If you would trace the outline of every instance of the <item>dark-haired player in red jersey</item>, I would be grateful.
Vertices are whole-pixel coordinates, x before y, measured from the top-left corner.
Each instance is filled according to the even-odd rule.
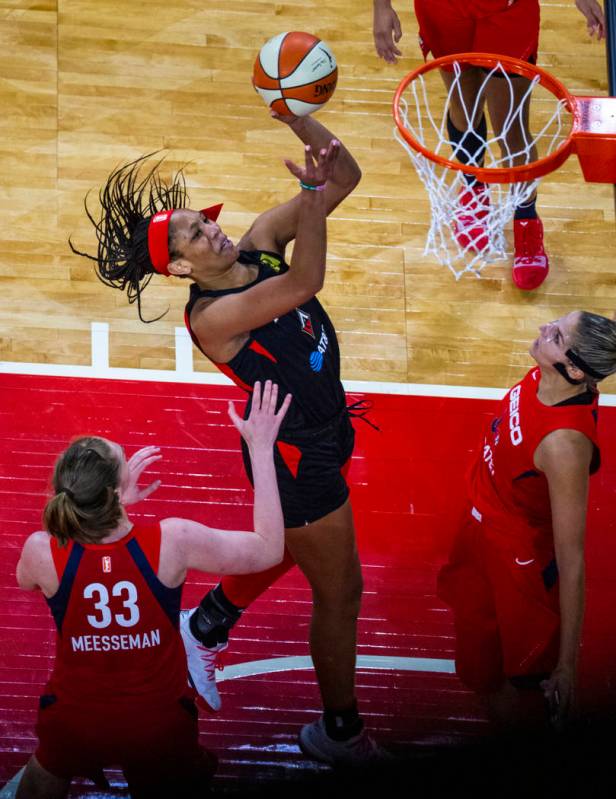
[[[456,53],[477,52],[502,54],[536,64],[539,36],[540,12],[539,0],[414,0],[421,49],[425,58],[431,52],[435,58]],[[449,140],[456,149],[456,157],[462,163],[482,164],[482,154],[487,138],[487,125],[483,108],[487,105],[495,136],[499,136],[512,107],[518,108],[525,103],[518,121],[510,126],[501,142],[502,154],[519,153],[523,155],[512,159],[512,165],[525,164],[528,145],[533,139],[529,125],[529,79],[511,74],[507,82],[498,76],[489,81],[478,103],[478,96],[486,75],[481,68],[468,66],[462,73],[457,89],[450,93],[447,122]],[[546,279],[549,269],[549,261],[543,245],[543,226],[536,213],[536,194],[524,204],[516,208],[514,215],[514,255],[512,276],[516,287],[526,290],[535,289]],[[484,184],[468,174],[461,198],[464,213],[456,218],[456,236],[461,247],[481,250],[489,244],[485,224],[487,196]],[[401,53],[396,46],[402,35],[400,21],[389,0],[374,0],[373,33],[377,54],[393,64]],[[589,33],[599,39],[604,36],[604,12],[596,0],[577,0],[576,4],[586,19]],[[440,69],[441,75],[448,91],[456,78],[452,69]],[[467,120],[474,107],[477,114],[471,126]],[[534,145],[529,154],[531,161],[538,158]]]
[[[21,588],[42,590],[58,630],[55,664],[39,708],[37,727],[39,746],[26,768],[17,791],[17,799],[64,799],[73,776],[101,777],[104,766],[121,765],[133,799],[191,799],[204,796],[217,761],[199,746],[194,692],[188,688],[185,650],[178,629],[182,587],[188,568],[227,573],[259,571],[281,561],[284,547],[283,522],[273,460],[273,444],[290,400],[288,395],[276,414],[278,390],[267,381],[262,390],[256,382],[250,416],[243,422],[230,404],[229,413],[247,444],[255,479],[254,533],[213,529],[192,521],[172,517],[157,523],[131,523],[124,508],[150,495],[160,481],[140,490],[137,484],[142,471],[161,457],[156,447],[141,448],[127,463],[120,445],[97,437],[79,438],[61,455],[54,470],[54,494],[44,510],[45,531],[32,534],[25,543],[16,572]]]
[[[470,474],[469,489],[470,506],[466,511],[448,563],[439,575],[439,594],[454,610],[456,637],[456,671],[463,682],[486,698],[494,720],[506,725],[536,718],[538,687],[542,687],[557,724],[565,722],[573,704],[584,603],[584,541],[589,478],[600,466],[596,427],[598,399],[596,383],[616,371],[616,321],[588,312],[573,312],[540,328],[540,334],[529,351],[538,365],[507,393],[487,426],[483,442]]]

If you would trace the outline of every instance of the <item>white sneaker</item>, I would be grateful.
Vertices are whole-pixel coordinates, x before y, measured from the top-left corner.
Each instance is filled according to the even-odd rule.
[[[360,734],[344,741],[337,741],[330,738],[326,732],[322,716],[316,721],[302,727],[299,736],[299,744],[302,751],[305,755],[321,762],[334,766],[350,767],[372,766],[385,763],[393,760],[393,756],[379,747],[373,739],[363,730]]]
[[[194,688],[205,705],[206,710],[218,711],[221,707],[221,699],[216,684],[216,672],[218,655],[228,647],[228,643],[221,643],[212,648],[206,647],[194,637],[190,629],[189,620],[195,609],[180,610],[180,620],[179,627],[186,652],[188,668],[188,681],[190,686]]]

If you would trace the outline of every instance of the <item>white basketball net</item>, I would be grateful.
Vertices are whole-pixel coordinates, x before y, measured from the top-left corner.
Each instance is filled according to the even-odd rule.
[[[528,138],[523,121],[523,110],[540,80],[539,76],[530,82],[521,102],[515,99],[511,78],[500,63],[487,70],[473,106],[465,108],[460,80],[463,71],[459,63],[453,62],[454,79],[446,99],[441,116],[437,119],[430,108],[429,92],[424,78],[435,74],[436,70],[418,76],[406,89],[406,98],[400,100],[400,114],[405,126],[424,147],[452,161],[463,155],[468,165],[489,168],[519,166],[550,154],[564,141],[564,132],[570,123],[565,114],[565,103],[548,92],[543,92],[550,103],[541,103],[539,114],[540,130]],[[507,257],[504,229],[512,218],[516,207],[525,203],[533,196],[539,181],[507,184],[475,184],[480,188],[471,193],[463,172],[438,164],[411,147],[396,127],[393,134],[407,151],[420,178],[428,192],[432,216],[423,255],[433,255],[459,279],[467,271],[480,277],[481,269],[487,264]],[[486,86],[492,78],[496,79],[509,94],[509,108],[499,137],[488,133],[483,152],[472,154],[459,144],[451,143],[447,129],[447,115],[452,96],[456,95],[464,109],[468,131],[473,131],[472,120],[476,119]],[[516,151],[509,148],[508,135],[514,126],[520,133],[524,143]],[[550,106],[547,115],[544,105]]]

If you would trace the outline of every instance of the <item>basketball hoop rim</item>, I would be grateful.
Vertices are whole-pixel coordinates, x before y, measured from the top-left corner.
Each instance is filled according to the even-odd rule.
[[[573,151],[573,136],[575,125],[577,103],[575,98],[560,81],[544,69],[517,58],[495,54],[466,52],[448,55],[424,63],[403,78],[396,89],[393,102],[393,114],[398,130],[409,145],[428,159],[442,166],[476,176],[484,183],[508,183],[525,182],[537,179],[559,168]],[[486,168],[465,165],[438,155],[421,144],[405,126],[400,113],[400,103],[403,93],[413,80],[425,73],[451,65],[456,62],[490,69],[500,63],[510,71],[531,80],[539,76],[539,84],[553,93],[557,99],[565,101],[565,107],[572,113],[573,123],[564,142],[552,153],[529,164],[510,167]]]

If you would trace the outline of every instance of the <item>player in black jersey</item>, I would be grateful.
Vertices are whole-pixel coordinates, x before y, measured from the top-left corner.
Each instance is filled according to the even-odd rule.
[[[184,180],[180,171],[168,185],[160,177],[157,164],[144,173],[144,158],[115,170],[100,194],[102,212],[98,221],[88,214],[96,229],[99,245],[95,263],[101,281],[127,291],[130,302],[137,301],[141,319],[141,292],[155,271],[194,280],[185,318],[193,339],[201,351],[250,395],[255,380],[270,377],[280,385],[281,394],[291,393],[294,399],[274,452],[285,520],[287,553],[282,565],[259,575],[236,577],[213,588],[195,612],[185,611],[181,621],[191,678],[202,697],[215,710],[221,706],[214,678],[215,655],[227,646],[228,632],[246,606],[295,562],[308,578],[314,596],[310,638],[311,652],[324,705],[323,717],[301,729],[300,744],[306,754],[334,765],[378,759],[381,752],[364,730],[355,697],[356,628],[362,590],[361,570],[356,548],[354,525],[344,470],[353,449],[353,432],[340,379],[339,351],[334,327],[315,296],[323,286],[326,260],[326,217],[359,183],[361,171],[349,151],[313,118],[278,117],[306,145],[303,166],[285,160],[286,167],[300,182],[297,196],[259,215],[237,245],[230,241],[216,222],[220,205],[197,211],[189,209]],[[290,267],[284,261],[285,247],[295,239]]]

